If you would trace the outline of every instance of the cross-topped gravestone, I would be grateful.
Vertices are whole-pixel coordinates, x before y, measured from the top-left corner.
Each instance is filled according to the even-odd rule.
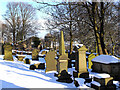
[[[8,43],[7,42],[4,46],[4,60],[8,60],[13,61],[12,52],[12,45],[11,45]]]
[[[46,62],[46,72],[51,71],[57,71],[56,67],[57,63],[57,62],[55,58],[56,57],[55,54],[56,54],[55,51],[51,51],[47,53],[45,58]]]

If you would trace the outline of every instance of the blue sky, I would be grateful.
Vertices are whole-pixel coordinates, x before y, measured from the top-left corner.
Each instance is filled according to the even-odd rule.
[[[5,19],[1,16],[4,15],[7,9],[6,6],[8,2],[13,2],[11,1],[17,2],[21,1],[22,2],[29,2],[27,3],[34,5],[32,6],[36,7],[39,5],[37,4],[31,0],[0,0],[0,21],[3,21]],[[46,14],[37,10],[37,15],[36,16],[38,21],[39,19],[39,21],[44,23],[45,21],[44,22],[44,17],[48,15],[44,15]],[[42,37],[43,38],[48,32],[49,31],[44,31],[46,30],[42,31],[44,30],[41,31],[38,32],[38,37]]]
[[[27,2],[31,4],[35,7],[39,5],[40,4],[36,4],[38,3],[31,1],[33,0],[0,0],[0,21],[4,20],[2,16],[4,13],[5,15],[6,10],[7,10],[6,6],[8,2]],[[45,22],[44,17],[46,17],[48,16],[44,13],[37,10],[37,18],[39,21],[44,23]],[[37,1],[42,1],[52,3],[52,4],[59,1],[59,2],[62,1],[72,1],[70,0],[39,0]],[[45,31],[40,31],[40,33],[38,33],[38,37],[42,37],[43,38],[46,34],[47,33],[49,32],[47,31],[43,30]],[[118,0],[113,0],[116,1],[120,1]],[[72,0],[74,1],[76,0]],[[80,0],[78,0],[78,1],[79,1]]]

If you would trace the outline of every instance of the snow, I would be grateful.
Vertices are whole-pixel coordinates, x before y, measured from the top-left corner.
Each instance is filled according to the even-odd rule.
[[[107,64],[112,63],[120,63],[120,59],[116,58],[118,57],[107,55],[100,55],[91,60],[94,62],[98,62]]]
[[[1,74],[0,75],[0,89],[3,88],[75,88],[77,87],[75,87],[74,82],[70,83],[65,83],[57,82],[57,77],[54,77],[54,73],[59,73],[55,71],[50,71],[46,73],[45,74],[45,70],[38,70],[40,69],[33,70],[29,70],[30,65],[28,64],[24,64],[24,62],[18,61],[16,57],[14,55],[13,57],[14,61],[7,61],[3,60],[4,55],[0,55],[0,73],[3,73]],[[96,77],[99,78],[106,78],[110,77],[110,75],[105,73],[99,73],[91,72],[92,69],[88,69],[90,78]],[[81,78],[77,78],[74,80],[77,80],[80,86],[78,87],[77,88],[90,88],[87,86],[90,86],[90,83],[84,84],[85,80],[86,79]],[[44,58],[39,58],[39,60],[37,61],[32,61],[32,56],[30,55],[25,55],[27,56],[23,59],[28,58],[29,58],[31,62],[31,64],[42,63],[46,63]],[[72,75],[71,77],[73,80],[73,71],[75,71],[75,67],[71,68],[68,68],[68,73]],[[92,83],[98,86],[100,86],[100,84],[98,82],[92,81]],[[119,86],[119,82],[118,81],[114,81],[113,83],[118,86]]]
[[[22,56],[26,57],[26,55],[22,55],[16,54],[16,56]]]
[[[101,86],[101,84],[99,82],[93,81],[91,83],[97,86]]]
[[[84,84],[85,80],[86,79],[80,78],[75,78],[76,82],[77,80],[80,86],[76,88],[90,88]]]
[[[100,78],[109,78],[111,76],[109,74],[103,73],[102,74],[98,74],[93,77]]]
[[[114,83],[118,88],[119,86],[120,81],[119,83],[119,81],[113,81],[113,85]]]
[[[69,84],[70,83],[65,83],[57,82],[56,79],[58,78],[54,77],[54,75],[55,71],[52,71],[47,73],[46,74],[44,70],[29,70],[29,66],[31,65],[25,64],[23,63],[25,62],[17,61],[18,60],[14,61],[7,61],[3,60],[3,55],[0,55],[0,69],[1,67],[0,71],[2,74],[0,76],[0,83],[3,83],[1,84],[0,84],[0,88],[77,88],[74,86],[74,82]],[[39,60],[44,60],[44,58],[40,58]],[[15,59],[16,57],[14,56],[13,58]],[[34,62],[33,60],[32,62]]]
[[[111,75],[104,73],[100,73],[92,72],[91,73],[92,69],[88,69],[90,79],[91,78],[95,77],[98,78],[109,78],[110,76]]]
[[[49,52],[49,50],[45,49],[44,49],[39,52],[39,56],[44,56],[46,55],[41,53],[44,51]]]

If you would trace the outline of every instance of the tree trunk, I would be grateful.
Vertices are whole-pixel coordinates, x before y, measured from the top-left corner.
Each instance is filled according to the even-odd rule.
[[[70,30],[70,54],[72,54],[73,48],[72,43],[73,45],[73,41],[72,28],[72,23],[71,19],[72,21],[71,10],[71,3],[69,3],[70,15],[70,26],[69,24]]]
[[[103,54],[108,54],[106,48],[105,49],[104,36],[104,2],[100,2],[101,6],[101,11],[100,24],[100,40]]]
[[[96,16],[97,18],[96,13],[96,9],[97,5],[96,2],[91,3],[93,4],[92,10],[93,22],[93,27],[96,39],[97,44],[96,42],[97,45],[98,53],[99,55],[103,54],[103,53],[100,40],[99,30],[97,26],[97,20]]]

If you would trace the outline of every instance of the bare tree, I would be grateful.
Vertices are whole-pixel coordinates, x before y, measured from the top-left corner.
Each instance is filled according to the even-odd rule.
[[[5,25],[9,25],[8,28],[9,26],[8,30],[9,29],[13,35],[12,36],[14,45],[16,43],[17,43],[18,40],[24,41],[22,40],[25,39],[28,33],[29,35],[31,31],[31,34],[34,34],[35,30],[35,23],[33,22],[37,21],[35,19],[36,12],[33,6],[27,3],[19,2],[11,2],[7,4],[7,10],[5,14],[3,16],[5,19],[7,24]]]

